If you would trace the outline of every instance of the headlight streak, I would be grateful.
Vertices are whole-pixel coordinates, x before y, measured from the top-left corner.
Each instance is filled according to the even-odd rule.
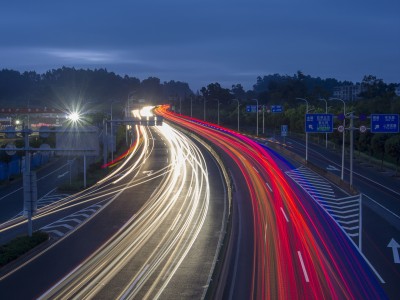
[[[121,172],[121,171],[129,161],[130,157],[131,159],[135,154],[140,144],[138,141],[137,143],[135,143],[135,147],[129,156],[129,159],[126,160],[115,170],[105,178],[99,181],[98,184],[100,184],[104,182],[110,178]],[[135,125],[137,140],[140,140],[142,131],[140,129],[139,131],[139,126]]]
[[[165,172],[165,179],[144,205],[123,229],[119,231],[109,243],[94,255],[72,274],[66,278],[44,296],[59,299],[72,297],[82,299],[92,298],[106,286],[122,268],[131,261],[162,226],[168,228],[157,242],[157,246],[148,256],[145,262],[141,263],[142,267],[137,269],[118,297],[122,299],[132,299],[146,286],[145,298],[156,298],[160,296],[191,248],[203,226],[207,214],[210,195],[207,170],[205,166],[205,160],[198,148],[192,142],[175,130],[165,124],[161,127],[157,128],[167,139],[170,146],[169,157],[171,162]],[[171,213],[174,208],[173,215],[181,215],[179,219],[171,218]],[[149,278],[153,278],[150,287],[147,282]]]
[[[325,298],[342,299],[386,299],[385,295],[376,278],[357,252],[344,235],[319,207],[315,207],[312,203],[300,198],[293,187],[288,183],[285,176],[273,159],[262,147],[252,140],[233,131],[211,124],[169,112],[163,106],[156,111],[167,119],[190,129],[221,148],[235,161],[242,172],[249,189],[251,206],[253,210],[254,244],[253,269],[251,293],[248,297],[254,299],[296,299],[300,298],[321,299]],[[289,212],[290,223],[285,217],[280,211],[281,207]],[[268,179],[271,183],[272,192],[265,183]],[[256,165],[261,166],[256,170],[252,167]]]

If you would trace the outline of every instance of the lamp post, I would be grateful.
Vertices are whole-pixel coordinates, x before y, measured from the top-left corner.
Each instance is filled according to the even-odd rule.
[[[256,110],[256,127],[257,125],[256,129],[257,127],[256,132],[256,136],[258,137],[259,130],[258,127],[258,99],[253,99],[251,100],[256,101],[256,107],[257,105]]]
[[[113,103],[117,103],[120,101],[112,101],[110,107],[110,130],[112,147],[111,148],[111,161],[113,161],[114,142],[113,137]]]
[[[206,101],[207,101],[205,97],[203,97],[204,101],[204,107],[203,111],[204,110],[203,115],[203,119],[205,122],[206,118]]]
[[[217,102],[217,122],[218,126],[220,123],[220,119],[219,108],[220,104],[219,99],[215,99]]]
[[[262,132],[264,135],[265,131],[265,124],[264,119],[265,109],[265,105],[263,105],[262,108],[262,127],[263,127]]]
[[[193,98],[191,95],[190,100],[191,105],[190,114],[191,112],[190,116],[192,117],[192,102]]]
[[[328,112],[327,100],[322,98],[318,100],[323,101],[325,102],[325,114],[329,113]],[[325,142],[326,146],[326,150],[328,147],[328,133],[325,133],[326,137],[326,144]]]
[[[344,162],[345,144],[345,122],[346,108],[345,101],[341,99],[337,98],[329,98],[329,100],[334,100],[341,101],[343,104],[343,117],[344,115],[343,122],[343,126],[342,141],[343,139],[342,148],[342,162],[341,175],[341,179],[343,182],[344,178]]]
[[[307,164],[308,161],[308,133],[306,129],[306,156],[305,158]],[[308,113],[309,109],[309,104],[307,99],[300,98],[296,98],[296,100],[298,100],[305,101],[306,103],[306,114]]]
[[[238,99],[233,99],[231,100],[237,101],[238,106],[237,107],[237,112],[238,110],[237,115],[237,130],[239,133],[239,121],[240,113],[239,115],[240,109],[240,103]]]

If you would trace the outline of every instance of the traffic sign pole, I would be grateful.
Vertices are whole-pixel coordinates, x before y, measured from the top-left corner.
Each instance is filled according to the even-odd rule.
[[[352,111],[350,114],[350,181],[350,187],[354,186],[353,185],[353,154],[354,132],[353,124],[354,116]]]

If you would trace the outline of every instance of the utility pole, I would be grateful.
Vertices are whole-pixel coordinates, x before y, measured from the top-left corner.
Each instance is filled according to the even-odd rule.
[[[346,107],[345,102],[344,100],[337,98],[331,98],[328,100],[337,100],[342,102],[343,104],[343,127],[342,140],[343,138],[342,147],[342,160],[341,177],[342,182],[344,179],[344,165],[345,147],[345,130],[346,132],[345,125]]]
[[[265,126],[264,117],[265,109],[265,105],[263,105],[262,108],[262,124],[263,128],[262,132],[264,135],[265,131]]]
[[[307,164],[308,161],[308,133],[306,130],[306,156],[305,158]],[[299,98],[295,98],[298,100],[305,101],[306,103],[306,115],[309,111],[309,103],[307,99]]]
[[[237,131],[239,132],[240,127],[239,126],[240,118],[239,120],[240,116],[240,103],[238,99],[233,99],[231,100],[237,101],[237,111],[238,109],[237,116]]]
[[[31,173],[31,168],[29,144],[29,137],[30,131],[27,126],[23,126],[24,143],[25,153],[25,163],[23,177],[24,202],[24,214],[26,214],[28,221],[28,236],[31,237],[33,232],[32,217],[36,210],[37,194],[36,177],[36,173]]]
[[[326,102],[325,103],[325,114],[329,113],[328,112],[327,101],[326,99],[322,99],[322,98],[318,100]],[[328,147],[328,133],[325,133],[326,140],[325,138],[326,144],[325,142],[326,146],[326,150]]]
[[[203,120],[206,121],[206,101],[205,97],[203,97],[204,101],[204,109],[203,116]]]
[[[258,138],[259,131],[258,120],[259,110],[258,99],[253,99],[253,101],[256,101],[256,107],[257,105],[256,110],[256,129],[257,127],[256,131],[256,135]]]
[[[350,181],[349,179],[350,187],[354,186],[353,185],[353,155],[354,149],[353,151],[354,135],[354,125],[353,127],[354,120],[354,116],[352,111],[350,114],[350,129],[349,127],[350,133]]]

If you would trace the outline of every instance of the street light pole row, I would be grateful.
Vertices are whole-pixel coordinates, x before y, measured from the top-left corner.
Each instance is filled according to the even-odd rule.
[[[334,100],[341,101],[343,104],[343,127],[342,140],[343,138],[342,147],[342,160],[341,177],[342,182],[344,179],[344,163],[345,145],[345,124],[346,108],[345,101],[341,99],[337,98],[329,98],[329,100]]]
[[[305,158],[307,164],[308,162],[308,133],[306,130],[306,156]],[[298,100],[305,101],[306,103],[306,115],[309,111],[309,103],[307,99],[301,98],[295,98]]]

